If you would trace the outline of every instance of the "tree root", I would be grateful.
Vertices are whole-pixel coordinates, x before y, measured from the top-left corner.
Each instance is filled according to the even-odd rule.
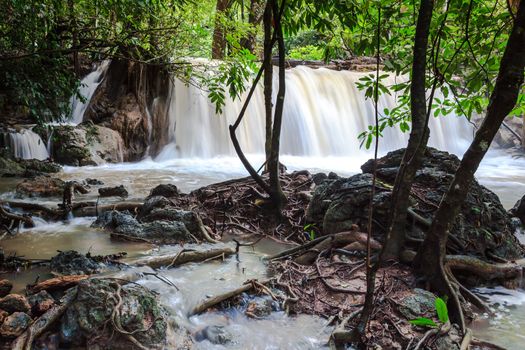
[[[83,217],[94,216],[99,215],[107,211],[125,211],[127,210],[133,213],[135,213],[142,208],[143,203],[139,202],[120,202],[116,203],[103,205],[92,205],[83,207],[73,208],[73,215],[76,217]]]
[[[62,276],[49,279],[32,286],[29,285],[27,289],[33,293],[39,292],[43,290],[51,290],[64,289],[68,288],[77,284],[81,281],[86,279],[90,277],[89,275],[71,275],[69,276]]]
[[[35,226],[35,224],[31,217],[27,215],[19,215],[9,212],[3,207],[1,201],[0,204],[0,217],[2,217],[8,220],[15,221],[20,223],[24,222],[25,226],[31,228]]]
[[[40,317],[21,335],[11,344],[12,350],[31,350],[33,342],[37,337],[48,329],[54,322],[60,318],[60,317],[76,298],[77,292],[77,288],[72,288],[66,292],[66,293],[59,303],[54,306]]]

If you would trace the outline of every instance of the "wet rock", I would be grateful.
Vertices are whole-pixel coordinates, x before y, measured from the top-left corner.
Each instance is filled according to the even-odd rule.
[[[62,164],[77,166],[96,165],[107,163],[107,162],[114,163],[123,161],[123,142],[121,136],[115,131],[108,128],[90,123],[86,123],[75,127],[68,125],[57,126],[53,129],[52,146],[53,159]]]
[[[16,187],[16,196],[20,198],[25,197],[58,197],[62,196],[64,186],[65,182],[60,179],[47,176],[39,176],[33,179],[29,179],[25,180]]]
[[[525,196],[524,196],[519,200],[517,201],[513,208],[509,210],[509,214],[513,216],[513,217],[517,217],[521,222],[522,225],[525,225]]]
[[[0,177],[21,177],[24,175],[25,171],[24,167],[22,166],[15,160],[9,155],[5,152],[0,152]]]
[[[50,264],[51,270],[65,275],[74,275],[91,274],[98,273],[100,268],[99,264],[93,260],[81,254],[76,251],[71,250],[69,251],[59,252],[59,254],[52,258]]]
[[[435,302],[436,296],[432,293],[423,289],[415,288],[412,294],[399,301],[398,306],[399,312],[409,320],[414,319],[420,317],[426,317],[431,318],[435,316]]]
[[[28,312],[31,308],[29,303],[25,296],[18,294],[9,294],[4,297],[0,299],[0,309],[1,309],[9,313],[18,312]]]
[[[312,176],[313,181],[316,185],[320,185],[321,183],[327,179],[328,179],[328,176],[324,173],[317,173]]]
[[[6,279],[2,279],[4,280],[0,280],[0,297],[3,297],[10,293],[13,287],[12,283],[8,280]]]
[[[98,216],[97,220],[92,224],[92,227],[101,228],[112,230],[116,230],[119,226],[121,231],[127,231],[132,232],[141,230],[141,224],[127,211],[120,212],[114,211],[107,211]]]
[[[155,209],[160,208],[164,208],[171,205],[171,204],[170,200],[163,196],[152,196],[150,195],[146,200],[141,208],[141,209],[137,217],[140,221],[142,218],[146,217]]]
[[[167,198],[174,197],[178,196],[180,193],[178,189],[175,185],[169,184],[161,184],[152,189],[148,197],[148,198],[156,196],[162,196]]]
[[[459,350],[461,345],[462,339],[461,333],[456,324],[453,324],[451,330],[446,334],[437,338],[434,343],[436,350]]]
[[[256,298],[248,302],[246,309],[245,314],[250,317],[260,318],[268,316],[274,311],[274,301],[270,298]]]
[[[128,340],[127,334],[123,334],[122,329],[129,333],[145,348],[160,348],[165,344],[167,327],[166,318],[166,312],[159,303],[155,295],[146,288],[135,284],[120,285],[115,280],[91,279],[79,282],[77,295],[75,300],[62,317],[60,325],[60,333],[62,341],[69,345],[85,345],[89,348],[112,349],[138,349],[139,347]],[[115,307],[118,307],[118,313],[114,314]]]
[[[48,311],[55,303],[55,299],[46,291],[44,290],[39,292],[28,297],[29,304],[31,305],[31,311],[33,315],[39,316]]]
[[[100,188],[98,191],[100,196],[103,197],[110,197],[115,196],[124,198],[128,197],[128,192],[123,185],[119,185],[121,186],[112,187]]]
[[[450,243],[464,254],[471,254],[486,260],[491,254],[511,261],[524,256],[524,250],[514,235],[514,231],[510,216],[504,209],[496,195],[485,187],[474,181],[458,216],[451,230],[451,235],[458,239]],[[308,221],[319,225],[325,234],[349,230],[353,224],[366,228],[372,180],[373,160],[369,160],[362,167],[363,173],[348,178],[328,179],[316,187],[313,197],[308,207],[307,214]],[[459,160],[456,156],[428,147],[421,169],[416,173],[410,205],[427,223],[411,218],[407,221],[407,232],[415,238],[422,238],[442,197],[447,191],[450,183],[459,164]],[[391,190],[405,149],[388,153],[377,161],[378,185],[373,199],[374,211],[374,224],[373,231],[381,242],[389,220]]]
[[[88,178],[84,180],[87,185],[97,186],[100,185],[104,185],[104,181],[103,183],[102,181],[97,179]]]
[[[233,336],[226,330],[225,330],[223,326],[212,325],[204,328],[195,333],[194,336],[195,340],[199,342],[206,340],[213,344],[223,345],[227,344],[231,342]]]
[[[15,312],[7,317],[4,321],[0,327],[0,336],[7,338],[15,338],[22,334],[29,326],[31,324],[32,320],[30,316],[23,312]]]
[[[0,325],[2,324],[5,319],[6,318],[10,315],[9,314],[7,311],[3,310],[0,309]]]
[[[28,159],[21,159],[17,162],[26,169],[26,173],[40,174],[47,173],[58,173],[62,170],[62,166],[56,163],[52,162],[48,160]]]

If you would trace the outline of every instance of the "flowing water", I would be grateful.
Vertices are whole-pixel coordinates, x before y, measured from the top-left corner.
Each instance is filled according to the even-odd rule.
[[[166,129],[170,139],[159,154],[136,163],[107,164],[95,167],[66,167],[59,176],[65,180],[83,180],[89,177],[101,180],[108,186],[124,185],[130,192],[129,200],[142,200],[157,184],[170,183],[187,192],[211,183],[248,175],[235,155],[228,136],[228,126],[242,107],[242,100],[228,100],[222,114],[216,116],[215,109],[202,91],[175,80],[170,88],[169,125]],[[248,319],[243,313],[232,310],[208,313],[188,318],[186,313],[203,298],[240,286],[246,279],[267,277],[266,267],[261,258],[285,248],[270,241],[264,241],[254,249],[243,247],[238,257],[202,264],[192,264],[173,269],[160,271],[161,275],[171,280],[180,290],[168,286],[154,277],[141,274],[145,269],[132,269],[124,272],[127,276],[134,275],[138,282],[158,291],[173,320],[195,335],[207,327],[217,327],[231,335],[235,342],[224,345],[213,345],[207,341],[199,342],[195,347],[205,349],[318,349],[324,347],[331,329],[325,326],[325,320],[310,316],[288,317],[282,312],[276,312],[268,319],[260,320]],[[287,89],[282,132],[282,161],[290,170],[334,171],[341,175],[350,175],[360,171],[359,166],[371,157],[371,151],[360,148],[357,136],[373,122],[373,105],[354,85],[365,73],[343,72],[299,67],[287,71]],[[105,254],[125,251],[132,257],[172,252],[181,248],[177,246],[155,247],[143,244],[111,241],[106,233],[89,226],[95,218],[74,218],[68,222],[38,222],[35,228],[21,231],[17,236],[4,238],[1,245],[5,252],[37,259],[47,259],[60,250],[76,249],[82,253]],[[479,292],[489,296],[500,316],[475,323],[476,335],[512,349],[521,348],[520,327],[525,326],[525,292],[487,289]],[[502,151],[491,150],[477,173],[478,179],[498,194],[507,209],[525,193],[525,159],[513,159]],[[238,137],[251,162],[257,167],[263,163],[264,127],[264,110],[262,90],[259,86],[238,132]],[[431,145],[462,155],[472,138],[473,128],[468,122],[455,116],[431,119]],[[408,135],[394,129],[386,129],[380,143],[380,154],[405,146]],[[89,99],[103,79],[107,66],[107,61],[84,79],[82,94]],[[38,276],[46,277],[47,269],[39,268],[27,273],[22,270],[6,277],[14,280],[18,291]],[[72,99],[72,124],[81,122],[89,102]],[[17,181],[3,178],[0,182],[1,198],[12,198]],[[396,95],[381,96],[380,110],[395,105]],[[32,199],[47,205],[56,205],[60,198]],[[96,199],[96,194],[86,194],[82,199]],[[392,84],[399,78],[389,77],[385,83]]]

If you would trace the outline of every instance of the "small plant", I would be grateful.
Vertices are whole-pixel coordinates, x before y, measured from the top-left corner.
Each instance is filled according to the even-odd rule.
[[[422,317],[408,321],[412,324],[418,326],[434,328],[437,328],[449,322],[448,308],[444,299],[438,297],[435,301],[435,308],[438,319],[439,320],[439,324],[433,320],[425,317]]]
[[[316,235],[315,230],[315,223],[311,223],[313,224],[308,224],[303,227],[304,232],[307,237],[310,241],[314,240]]]

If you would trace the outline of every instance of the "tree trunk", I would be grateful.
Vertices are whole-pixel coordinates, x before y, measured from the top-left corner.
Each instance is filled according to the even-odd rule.
[[[268,2],[265,8],[263,17],[264,27],[264,59],[263,63],[264,67],[264,91],[265,113],[265,159],[268,160],[270,155],[272,140],[272,93],[273,67],[271,58],[272,48],[272,11],[271,4]],[[268,169],[267,165],[265,168]]]
[[[281,17],[277,0],[272,0],[273,15],[278,46],[279,60],[279,88],[278,88],[274,115],[272,132],[270,156],[268,160],[269,181],[272,201],[275,211],[279,214],[287,201],[281,187],[279,175],[279,159],[280,137],[284,104],[285,92],[285,51],[283,33],[281,25]]]
[[[217,0],[216,8],[215,21],[215,25],[213,34],[212,51],[212,59],[223,59],[225,54],[226,43],[224,29],[221,23],[221,17],[225,15],[228,7],[228,0]]]
[[[260,23],[263,18],[261,11],[267,7],[264,5],[264,1],[260,0],[250,0],[250,10],[248,18],[248,22],[251,26],[251,30],[246,37],[241,40],[241,46],[247,49],[254,54],[256,39],[256,28]]]
[[[484,121],[478,130],[473,141],[464,156],[449,187],[436,212],[431,226],[414,262],[418,272],[424,276],[430,284],[431,288],[437,292],[447,293],[447,287],[443,282],[443,264],[446,251],[446,245],[449,232],[467,195],[475,173],[481,161],[488,150],[492,141],[504,119],[511,111],[515,105],[523,82],[525,63],[525,1],[522,1],[519,6],[514,25],[503,56],[495,86],[491,96]]]
[[[77,77],[80,75],[80,65],[78,51],[79,47],[78,41],[77,24],[75,15],[74,10],[74,0],[68,0],[68,6],[71,26],[72,38],[73,57],[74,67],[74,71]]]
[[[412,69],[411,96],[411,110],[412,128],[409,140],[394,184],[390,212],[391,221],[382,253],[382,258],[398,258],[405,242],[405,231],[410,192],[416,172],[420,168],[425,151],[429,136],[429,131],[427,123],[426,80],[427,47],[434,2],[430,0],[422,0],[418,16],[415,38]]]

